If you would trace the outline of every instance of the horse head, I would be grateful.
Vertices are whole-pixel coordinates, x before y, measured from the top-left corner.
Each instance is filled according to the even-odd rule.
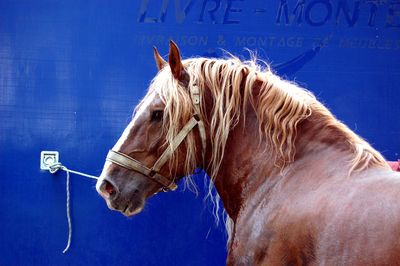
[[[96,185],[97,192],[106,200],[109,209],[121,211],[125,215],[129,216],[139,213],[143,208],[147,199],[161,190],[165,191],[174,190],[178,181],[201,165],[203,157],[201,153],[205,151],[205,130],[203,122],[196,113],[196,107],[199,103],[198,91],[194,90],[189,75],[184,69],[178,48],[171,40],[168,64],[159,54],[154,47],[154,54],[159,72],[152,82],[147,94],[138,106],[132,120],[126,128],[118,141],[109,153],[101,175]],[[184,99],[178,101],[170,98]]]

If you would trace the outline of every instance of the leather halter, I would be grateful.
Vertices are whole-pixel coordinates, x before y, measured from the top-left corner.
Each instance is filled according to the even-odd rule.
[[[168,192],[170,190],[176,190],[177,186],[174,179],[170,180],[159,173],[159,172],[162,167],[172,155],[186,137],[195,126],[198,126],[199,131],[202,144],[203,161],[205,156],[206,146],[206,134],[204,125],[197,114],[194,114],[192,118],[189,120],[175,137],[164,152],[157,160],[151,168],[148,167],[139,161],[123,153],[117,151],[111,150],[108,153],[106,160],[112,163],[114,163],[127,169],[138,172],[142,174],[161,185],[164,192]],[[198,107],[200,100],[199,90],[197,86],[193,86],[192,90],[192,101]]]

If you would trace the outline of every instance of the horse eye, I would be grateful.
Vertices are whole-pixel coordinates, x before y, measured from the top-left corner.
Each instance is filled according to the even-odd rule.
[[[151,117],[151,121],[156,121],[154,122],[162,121],[163,119],[163,110],[155,110],[153,111],[152,112]]]

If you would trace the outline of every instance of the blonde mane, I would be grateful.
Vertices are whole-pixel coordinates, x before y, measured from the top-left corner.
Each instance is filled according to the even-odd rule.
[[[312,93],[289,82],[281,79],[272,73],[269,68],[264,70],[254,60],[243,62],[235,57],[229,59],[219,59],[197,58],[184,60],[183,64],[190,77],[189,89],[197,84],[202,96],[208,87],[214,99],[214,105],[209,123],[212,148],[212,155],[209,173],[212,180],[216,177],[224,155],[225,145],[230,132],[237,124],[248,103],[252,105],[258,118],[259,137],[268,139],[277,155],[277,164],[283,167],[293,162],[296,152],[295,142],[297,134],[298,124],[312,114],[319,114],[324,127],[337,129],[348,142],[349,149],[353,151],[354,157],[351,163],[350,173],[355,170],[360,171],[371,165],[387,166],[385,159],[366,142],[333,116],[330,111],[317,100]],[[179,126],[187,122],[195,112],[205,117],[205,104],[202,100],[198,111],[192,103],[190,91],[173,78],[167,66],[154,78],[150,86],[150,92],[156,91],[165,103],[164,124],[168,144],[180,130]],[[185,141],[187,151],[185,165],[186,172],[189,176],[196,167],[200,158],[196,158],[196,149],[193,134],[191,132]],[[254,92],[258,85],[258,92]],[[257,93],[256,98],[253,93]]]
[[[199,110],[192,104],[190,88],[195,85],[199,87],[201,96],[204,96],[205,91],[209,89],[213,99],[213,107],[209,124],[212,147],[212,156],[208,171],[211,180],[215,179],[224,156],[225,148],[230,131],[238,124],[241,114],[245,114],[246,105],[250,103],[258,118],[259,140],[266,139],[276,153],[276,165],[283,168],[294,161],[296,150],[295,142],[299,123],[312,114],[318,114],[324,128],[332,128],[345,139],[354,156],[350,164],[349,176],[353,171],[361,171],[372,165],[377,165],[388,168],[387,163],[381,155],[366,142],[333,116],[330,111],[317,101],[312,93],[274,75],[269,68],[263,69],[254,60],[242,62],[236,57],[228,59],[218,59],[196,58],[184,60],[183,65],[190,78],[189,89],[184,87],[172,77],[169,67],[163,68],[153,80],[150,86],[150,92],[157,92],[165,104],[164,121],[164,127],[168,144],[179,131],[181,126],[187,122],[195,112],[205,117],[205,103],[201,98]],[[193,132],[185,139],[186,155],[185,168],[187,176],[185,185],[197,192],[196,188],[190,176],[200,161],[196,156],[197,152]]]

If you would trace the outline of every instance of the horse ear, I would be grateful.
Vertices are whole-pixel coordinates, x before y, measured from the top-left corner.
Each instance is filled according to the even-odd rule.
[[[179,50],[176,44],[171,40],[170,43],[169,62],[170,67],[173,75],[177,80],[180,80],[181,78],[181,74],[183,70],[183,66],[182,64]]]
[[[159,54],[156,47],[154,45],[153,47],[154,51],[154,55],[159,72],[165,65],[167,65],[167,63]]]

